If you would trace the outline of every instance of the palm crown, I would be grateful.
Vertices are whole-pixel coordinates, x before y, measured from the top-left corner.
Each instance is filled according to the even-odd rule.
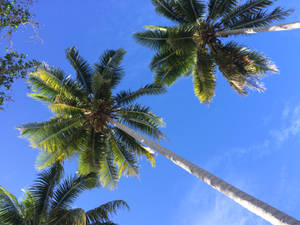
[[[94,171],[98,174],[103,186],[114,187],[122,174],[127,176],[138,174],[137,156],[145,156],[154,165],[154,157],[143,145],[121,130],[113,126],[109,121],[113,120],[138,130],[156,139],[160,139],[163,135],[158,128],[163,125],[162,119],[151,112],[149,108],[133,102],[140,96],[158,94],[166,90],[158,85],[148,85],[135,91],[122,91],[114,95],[112,93],[121,80],[124,74],[120,63],[125,53],[123,49],[106,51],[100,58],[99,62],[92,67],[83,59],[74,47],[67,50],[66,56],[76,72],[76,80],[73,80],[58,69],[45,66],[30,75],[28,81],[30,86],[34,92],[29,95],[34,98],[47,103],[55,116],[48,121],[44,122],[23,124],[20,128],[22,135],[30,139],[32,146],[42,150],[38,158],[38,167],[42,168],[50,165],[57,161],[64,161],[65,159],[78,156],[79,172],[84,175]]]
[[[267,25],[277,20],[285,18],[291,11],[278,7],[269,12],[265,10],[275,2],[271,0],[249,0],[240,5],[240,0],[209,0],[208,5],[199,0],[152,0],[157,12],[177,23],[176,26],[146,26],[147,31],[134,34],[136,39],[140,43],[156,50],[156,54],[153,58],[150,67],[155,74],[155,79],[156,83],[171,85],[181,76],[193,73],[194,87],[195,94],[199,98],[201,102],[209,102],[215,94],[216,80],[215,75],[217,66],[229,83],[232,88],[240,94],[245,95],[249,88],[255,89],[260,91],[264,90],[263,85],[259,82],[262,76],[268,71],[277,72],[276,67],[265,57],[260,53],[241,46],[232,41],[225,43],[220,41],[227,36],[222,36],[222,31],[243,28],[251,28]]]
[[[116,214],[117,210],[121,208],[129,208],[125,201],[119,200],[108,202],[94,209],[87,211],[79,208],[73,209],[71,206],[80,193],[95,186],[97,179],[94,173],[83,176],[76,175],[68,178],[61,181],[63,172],[61,165],[57,163],[48,169],[39,174],[34,185],[27,190],[23,190],[25,197],[20,201],[13,195],[4,188],[0,186],[0,224],[7,225],[57,225],[61,224],[72,225],[116,225],[110,219],[111,215]]]

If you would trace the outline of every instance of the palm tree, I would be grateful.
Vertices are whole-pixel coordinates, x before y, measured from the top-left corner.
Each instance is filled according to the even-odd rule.
[[[118,209],[125,208],[129,209],[129,208],[126,202],[121,200],[117,200],[105,203],[94,209],[88,211],[78,208],[75,209],[70,206],[82,192],[93,187],[97,184],[97,177],[93,174],[82,176],[77,175],[68,178],[61,181],[63,174],[63,170],[60,164],[56,163],[50,168],[41,172],[33,185],[27,190],[23,190],[25,197],[19,202],[16,197],[0,185],[0,224],[7,225],[57,225],[61,224],[70,225],[117,225],[110,220],[110,217],[114,214],[116,214]]]
[[[103,186],[114,187],[121,174],[130,175],[137,175],[136,155],[145,155],[154,165],[153,150],[161,154],[183,169],[197,177],[249,210],[274,224],[300,224],[300,222],[263,202],[249,195],[174,153],[137,132],[140,131],[157,140],[164,135],[159,131],[159,126],[163,125],[162,119],[153,114],[148,107],[143,107],[137,104],[131,105],[138,97],[149,94],[158,94],[165,91],[162,87],[155,85],[148,85],[136,91],[124,91],[112,96],[112,91],[120,81],[123,75],[120,63],[125,51],[121,49],[114,51],[106,51],[102,56],[99,63],[95,64],[93,70],[79,55],[74,47],[67,51],[67,57],[78,74],[75,81],[64,75],[62,71],[56,68],[50,68],[44,67],[29,76],[29,84],[34,92],[30,96],[48,104],[50,109],[57,115],[47,122],[26,124],[21,127],[21,135],[29,138],[33,147],[42,149],[38,162],[42,168],[50,165],[57,160],[63,161],[68,158],[79,156],[79,173],[84,174],[91,172],[97,173]]]
[[[150,67],[155,74],[155,82],[170,86],[181,76],[187,76],[193,73],[194,89],[195,95],[199,98],[201,103],[209,103],[215,95],[216,79],[215,75],[217,67],[234,90],[242,95],[246,95],[249,89],[254,89],[260,91],[264,90],[263,84],[260,81],[264,74],[268,72],[278,72],[276,66],[267,58],[260,53],[240,45],[233,41],[223,42],[223,39],[233,35],[300,28],[300,22],[296,23],[273,26],[266,26],[276,21],[283,19],[290,14],[293,10],[285,10],[280,7],[278,7],[269,12],[265,9],[274,4],[275,0],[248,0],[241,4],[239,0],[209,0],[207,7],[203,1],[197,0],[152,0],[153,5],[155,6],[156,12],[175,22],[176,26],[146,26],[146,31],[135,34],[136,41],[155,50],[156,53],[152,60]]]
[[[121,123],[128,125],[156,139],[164,137],[158,128],[163,125],[162,119],[151,112],[149,107],[133,103],[136,99],[144,95],[150,95],[163,93],[165,89],[156,85],[147,85],[135,91],[122,91],[113,95],[112,91],[117,87],[124,74],[120,63],[125,53],[123,49],[106,51],[100,58],[99,62],[92,67],[79,55],[74,46],[66,51],[67,58],[76,72],[76,80],[73,80],[62,71],[56,68],[49,68],[45,66],[30,74],[28,81],[30,86],[34,92],[29,95],[34,98],[47,103],[55,116],[48,121],[44,122],[24,124],[21,128],[21,135],[29,138],[33,147],[42,149],[38,159],[38,168],[46,168],[58,160],[62,162],[66,159],[78,156],[78,165],[80,174],[97,173],[103,186],[114,188],[121,175],[130,176],[138,176],[138,156],[145,156],[153,165],[155,157],[142,145],[123,131],[111,125],[108,121],[113,118]]]

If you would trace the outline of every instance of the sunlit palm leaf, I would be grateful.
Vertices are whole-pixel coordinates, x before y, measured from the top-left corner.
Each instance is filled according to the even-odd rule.
[[[216,82],[215,75],[215,65],[213,60],[211,56],[207,53],[202,51],[198,51],[197,54],[197,62],[194,71],[194,89],[196,96],[200,99],[201,103],[209,103],[212,98],[214,97],[215,93]]]
[[[123,131],[119,129],[115,128],[114,131],[115,134],[120,141],[120,142],[124,144],[135,153],[140,156],[145,156],[149,162],[150,162],[153,167],[155,166],[155,156],[148,151],[143,145],[139,143],[132,137]]]
[[[113,189],[115,188],[118,181],[119,181],[118,170],[114,164],[113,161],[113,157],[112,153],[107,153],[107,155],[103,158],[101,162],[101,166],[99,171],[101,184],[106,187]],[[112,148],[109,145],[109,143],[105,144],[107,145],[108,150]]]
[[[10,225],[20,224],[21,225],[25,225],[25,221],[21,213],[20,205],[19,204],[15,196],[9,193],[6,189],[1,186],[0,187],[0,222]]]
[[[50,103],[54,103],[55,99],[53,98],[48,97],[44,95],[35,93],[32,93],[28,94],[28,96],[37,100],[48,104]]]
[[[65,75],[61,70],[44,65],[37,72],[32,74],[29,79],[35,82],[32,86],[34,90],[33,97],[47,103],[55,116],[48,121],[39,123],[29,123],[20,127],[21,135],[28,138],[32,146],[42,150],[38,158],[37,167],[44,168],[58,161],[62,163],[72,157],[78,157],[79,174],[86,175],[92,172],[97,173],[103,186],[114,188],[122,175],[136,175],[138,168],[138,155],[145,155],[154,165],[154,157],[143,146],[136,142],[136,146],[125,143],[115,134],[109,120],[120,120],[158,139],[164,135],[158,128],[163,125],[162,120],[151,112],[148,107],[130,106],[137,98],[147,95],[154,95],[164,93],[165,89],[162,85],[156,84],[147,85],[135,91],[122,91],[114,95],[112,91],[120,81],[123,76],[123,70],[120,65],[125,53],[123,49],[106,51],[100,58],[99,62],[91,69],[74,48],[67,50],[67,55],[77,73],[77,79],[73,80]],[[85,82],[89,82],[90,86],[86,89]]]
[[[111,133],[110,138],[111,146],[113,151],[114,157],[114,162],[118,167],[119,173],[119,177],[124,174],[126,176],[138,176],[138,168],[136,159],[133,153],[129,151],[126,148],[123,144],[119,142],[115,139],[114,134]]]

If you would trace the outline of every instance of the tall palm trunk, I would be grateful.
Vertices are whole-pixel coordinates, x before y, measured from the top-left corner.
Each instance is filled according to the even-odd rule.
[[[285,24],[276,25],[270,26],[266,26],[254,28],[235,29],[231,30],[227,30],[221,31],[217,33],[217,36],[221,37],[224,36],[234,35],[243,34],[252,34],[264,32],[281,31],[287,30],[298,29],[300,28],[300,21],[298,22],[291,23]]]
[[[128,134],[137,140],[146,145],[157,152],[161,154],[188,172],[199,178],[206,183],[227,196],[245,208],[273,224],[280,225],[300,225],[300,221],[297,220],[261,201],[242,191],[226,182],[194,164],[190,162],[178,155],[172,152],[166,148],[152,141],[146,137],[138,133],[132,129],[118,122],[111,119],[109,122],[116,127],[120,129]]]

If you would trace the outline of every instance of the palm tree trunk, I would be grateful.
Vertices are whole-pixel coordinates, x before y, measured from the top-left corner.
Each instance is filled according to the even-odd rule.
[[[224,194],[245,208],[273,224],[280,225],[300,225],[300,221],[297,220],[261,201],[242,191],[226,182],[194,164],[190,162],[178,155],[172,152],[166,148],[152,141],[146,137],[138,133],[132,129],[114,120],[110,119],[110,123],[121,130],[125,132],[134,138],[167,158],[177,165],[193,175],[199,178],[206,183],[215,189]]]
[[[298,22],[290,23],[271,26],[266,26],[254,28],[246,28],[240,29],[226,30],[218,32],[217,32],[216,36],[222,37],[231,35],[248,34],[252,34],[264,32],[281,31],[287,30],[298,29],[300,28],[300,21]]]

